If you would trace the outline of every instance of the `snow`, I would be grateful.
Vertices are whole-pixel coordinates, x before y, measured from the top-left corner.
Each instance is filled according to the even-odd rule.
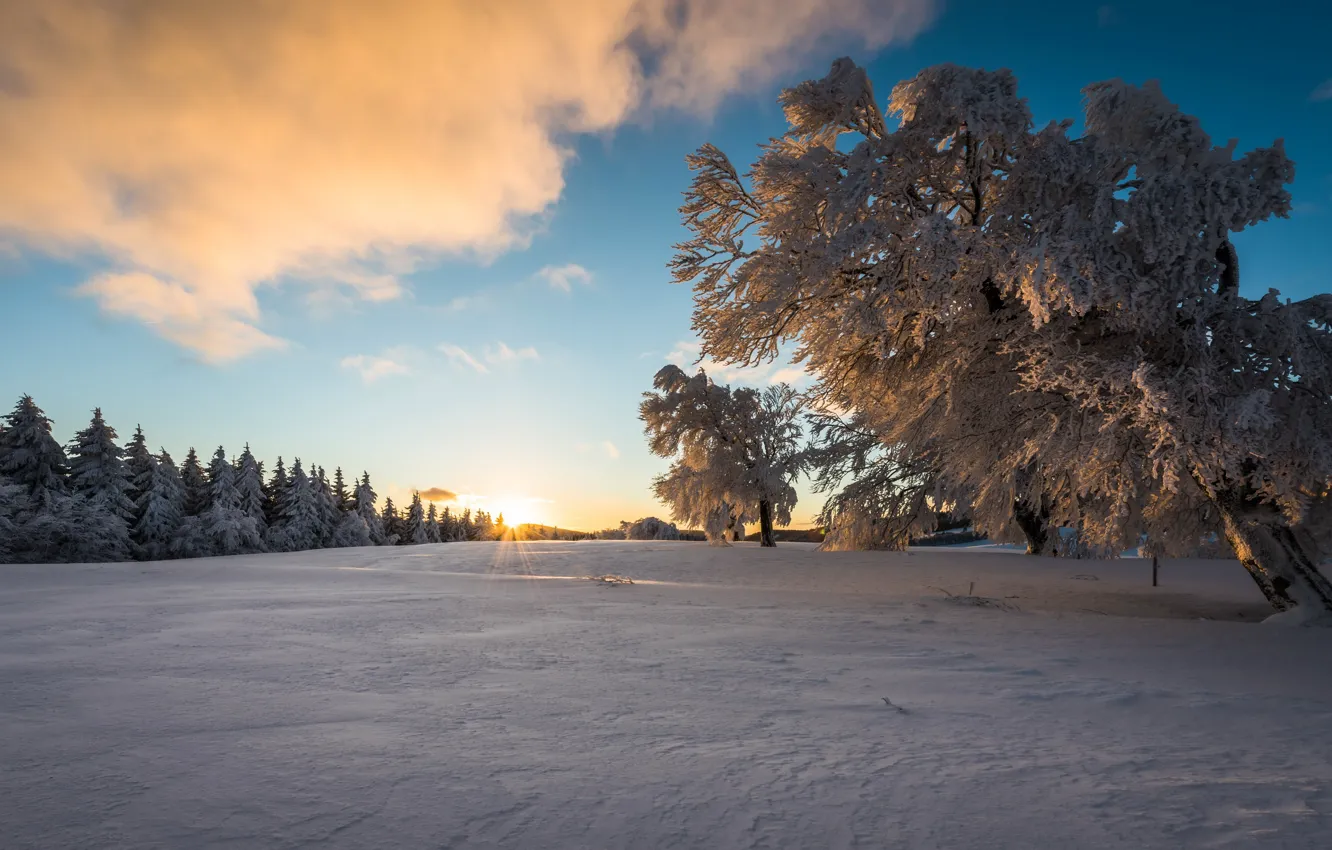
[[[600,541],[581,543],[484,543],[331,550],[168,562],[0,567],[0,816],[6,849],[66,847],[447,848],[1324,847],[1332,828],[1332,690],[1326,630],[1278,629],[1253,623],[1271,609],[1235,561],[1164,561],[1161,588],[1151,588],[1149,562],[1040,559],[980,548],[820,554],[808,547]],[[608,574],[633,577],[635,585],[603,586],[577,577]]]

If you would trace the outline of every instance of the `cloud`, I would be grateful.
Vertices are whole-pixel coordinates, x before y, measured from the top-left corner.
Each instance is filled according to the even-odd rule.
[[[1097,22],[1099,27],[1104,28],[1111,26],[1117,21],[1117,12],[1114,6],[1110,5],[1103,5],[1097,8]]]
[[[792,366],[779,369],[768,376],[768,383],[772,384],[785,383],[793,385],[798,385],[809,380],[810,376],[803,368]]]
[[[400,349],[387,351],[382,355],[377,356],[367,355],[356,355],[343,358],[339,363],[343,368],[358,371],[364,382],[368,384],[387,376],[398,374],[408,374],[411,370],[403,361],[405,352]]]
[[[78,288],[80,294],[95,298],[106,313],[138,318],[166,339],[194,351],[205,363],[222,364],[257,351],[286,348],[286,341],[271,336],[244,320],[258,313],[254,304],[214,304],[178,285],[141,272],[109,273],[97,275]]]
[[[592,281],[592,274],[579,264],[570,263],[562,266],[545,266],[537,273],[537,277],[547,282],[553,289],[557,289],[567,293],[572,291],[574,284],[590,285]]]
[[[452,502],[458,500],[458,495],[452,491],[443,488],[435,487],[431,487],[419,491],[420,496],[424,501],[433,502]]]
[[[666,356],[666,362],[676,364],[690,374],[701,368],[712,378],[721,383],[749,386],[759,386],[784,382],[797,386],[809,383],[813,379],[802,368],[780,360],[755,366],[742,366],[719,363],[708,358],[701,358],[702,344],[696,341],[680,341]]]
[[[602,447],[607,456],[612,459],[618,459],[620,456],[620,452],[613,442],[608,440],[602,442]]]
[[[456,366],[465,366],[483,374],[488,373],[489,369],[461,347],[454,344],[444,343],[439,346],[439,350],[445,354]]]
[[[608,132],[650,110],[681,108],[706,114],[730,93],[752,90],[833,49],[870,49],[908,41],[934,18],[935,0],[786,0],[777,14],[768,0],[515,0],[497,5],[463,0],[232,0],[226,3],[184,3],[177,0],[46,0],[0,3],[0,234],[26,247],[58,256],[92,256],[120,275],[155,279],[154,297],[123,298],[106,282],[81,289],[109,312],[147,322],[162,335],[217,362],[282,345],[262,329],[256,288],[269,284],[339,289],[370,302],[398,297],[403,276],[443,255],[488,256],[524,244],[537,220],[559,199],[577,135]]]
[[[440,308],[443,312],[450,313],[456,313],[479,308],[487,304],[489,300],[485,294],[481,293],[470,295],[458,296],[451,299]]]
[[[524,360],[539,360],[540,356],[535,348],[530,346],[515,350],[511,348],[502,341],[487,347],[484,358],[491,364],[507,364],[520,362]]]
[[[1332,100],[1332,79],[1328,79],[1323,82],[1312,91],[1309,97],[1310,100],[1315,102],[1328,100]]]

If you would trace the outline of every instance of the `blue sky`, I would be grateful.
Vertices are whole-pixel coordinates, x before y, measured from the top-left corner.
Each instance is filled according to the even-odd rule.
[[[208,332],[209,311],[164,337],[163,323],[76,291],[100,273],[212,267],[152,259],[153,233],[126,238],[72,225],[27,226],[32,209],[4,200],[17,171],[0,171],[0,315],[6,319],[0,402],[31,392],[66,440],[98,404],[125,437],[141,422],[150,440],[180,458],[191,444],[207,455],[220,443],[234,453],[246,441],[268,463],[279,454],[370,473],[380,491],[401,499],[413,488],[439,487],[475,497],[472,503],[566,526],[593,528],[663,510],[647,491],[651,478],[666,466],[645,449],[635,408],[656,369],[691,341],[689,290],[669,283],[666,264],[683,233],[676,210],[689,178],[683,156],[709,140],[746,165],[760,142],[784,129],[775,98],[780,88],[826,72],[830,60],[845,53],[868,65],[882,101],[894,83],[935,62],[1013,69],[1038,121],[1079,116],[1081,86],[1116,76],[1135,83],[1154,78],[1219,141],[1235,136],[1246,149],[1283,137],[1297,168],[1293,217],[1259,226],[1239,239],[1245,288],[1252,294],[1272,285],[1293,298],[1328,290],[1332,272],[1323,234],[1332,223],[1332,168],[1323,148],[1332,136],[1332,13],[1315,3],[1273,3],[1263,15],[1239,3],[987,3],[953,0],[885,47],[869,50],[845,32],[830,31],[816,47],[729,80],[718,104],[637,103],[606,120],[586,120],[590,133],[557,126],[551,136],[571,154],[552,170],[564,180],[534,217],[519,210],[501,239],[458,237],[465,223],[417,251],[410,222],[400,224],[409,250],[387,262],[368,249],[353,264],[394,280],[385,294],[338,271],[309,270],[252,284],[257,308],[221,306],[285,345],[222,358],[202,356],[188,337]],[[443,186],[509,168],[489,143],[473,167],[462,154]],[[286,197],[280,222],[323,215],[321,196],[308,210]],[[796,524],[808,524],[819,500],[802,487]],[[19,98],[0,85],[0,117]],[[139,187],[126,203],[151,206],[154,198]],[[362,182],[367,205],[378,195],[369,175]],[[526,156],[522,164],[540,179],[539,163]],[[848,0],[838,8],[886,5]],[[181,237],[182,252],[200,244]],[[361,203],[352,191],[341,202]]]

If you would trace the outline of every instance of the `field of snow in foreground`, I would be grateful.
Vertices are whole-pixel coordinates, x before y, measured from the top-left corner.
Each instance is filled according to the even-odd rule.
[[[851,848],[1327,848],[1332,829],[1332,634],[1254,624],[1267,608],[1235,562],[1167,562],[1153,590],[1148,563],[1032,559],[999,551],[932,549],[906,553],[819,553],[806,546],[711,548],[701,544],[591,542],[358,549],[161,563],[0,567],[0,845],[18,848]],[[568,577],[625,574],[639,583],[614,588]]]

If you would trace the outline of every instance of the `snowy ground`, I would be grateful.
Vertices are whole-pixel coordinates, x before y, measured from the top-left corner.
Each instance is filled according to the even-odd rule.
[[[1328,847],[1332,828],[1332,634],[1259,625],[1263,601],[1234,562],[1166,562],[1155,590],[1145,561],[1056,561],[974,549],[822,554],[805,547],[711,549],[701,544],[595,542],[426,546],[142,564],[0,568],[0,845],[18,848],[879,848]],[[642,581],[622,588],[559,577],[616,572]]]

